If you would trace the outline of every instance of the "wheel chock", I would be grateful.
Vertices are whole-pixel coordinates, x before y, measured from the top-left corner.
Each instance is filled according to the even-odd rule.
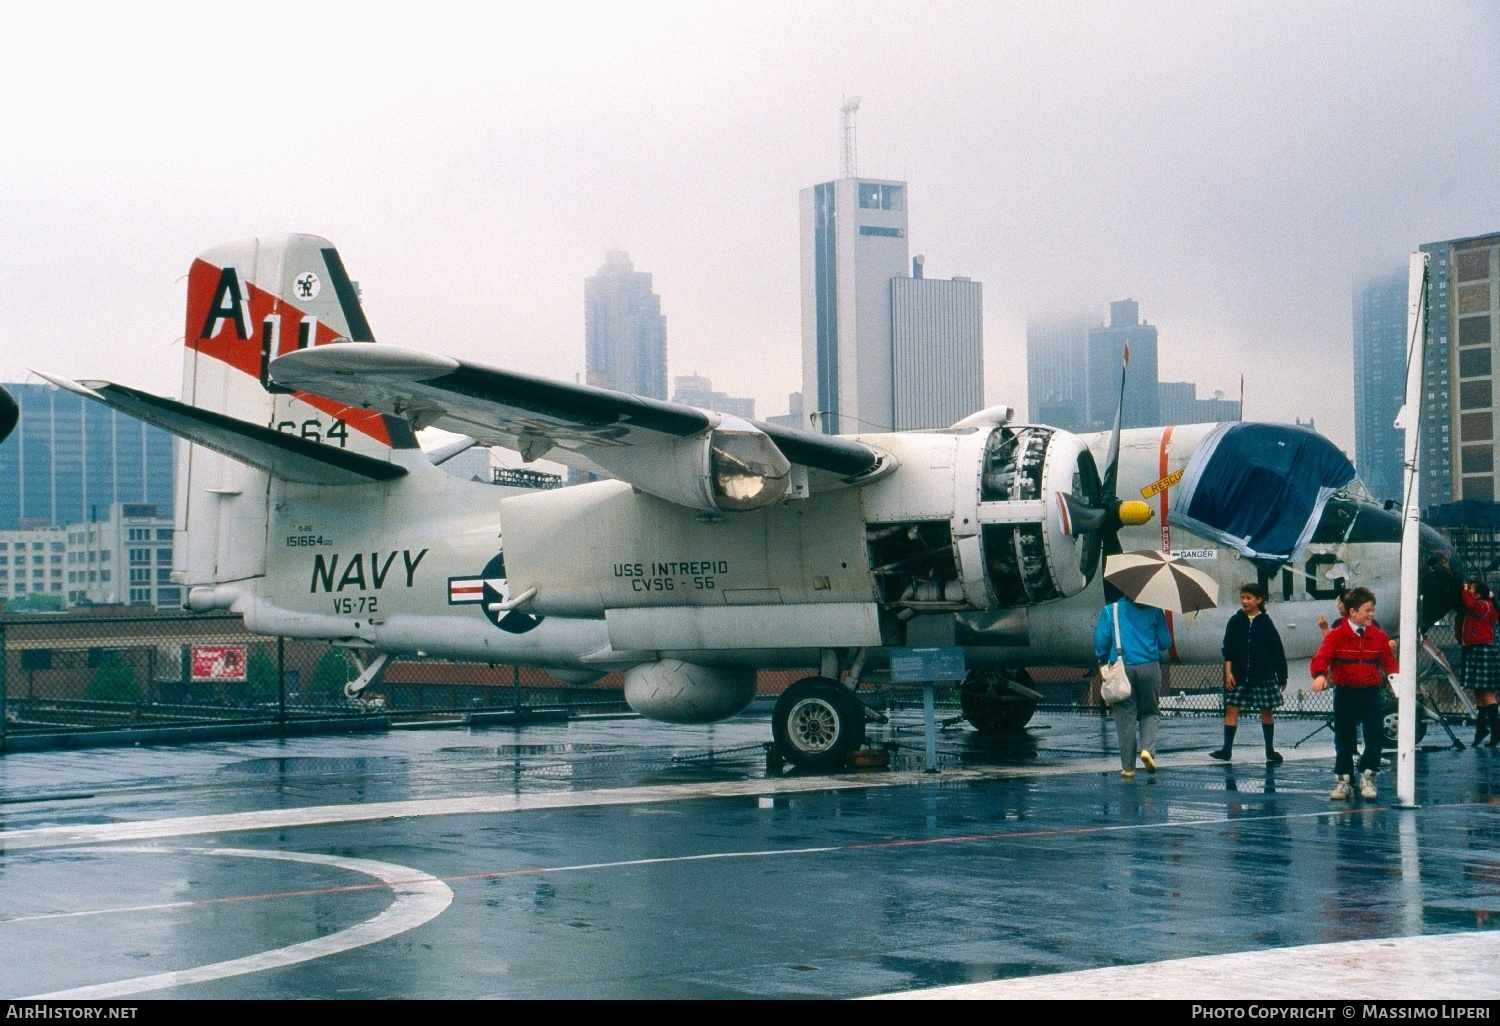
[[[764,742],[763,747],[765,754],[765,770],[767,776],[779,776],[783,774],[786,763],[785,757],[776,742]]]
[[[847,765],[853,769],[888,769],[890,764],[890,751],[884,747],[863,747],[850,753],[847,759]]]

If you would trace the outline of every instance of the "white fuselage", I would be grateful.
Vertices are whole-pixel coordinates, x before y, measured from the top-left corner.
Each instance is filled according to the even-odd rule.
[[[966,437],[935,433],[871,438],[903,462],[894,474],[865,488],[838,490],[748,513],[710,517],[608,481],[540,493],[467,482],[434,471],[383,484],[335,488],[271,482],[264,576],[219,585],[218,605],[239,609],[251,630],[435,658],[535,665],[571,672],[574,679],[667,658],[710,666],[787,667],[816,665],[820,649],[865,647],[871,668],[883,666],[893,640],[866,549],[866,526],[923,517],[962,520]],[[1334,609],[1329,568],[1376,591],[1386,625],[1396,627],[1397,544],[1314,544],[1295,567],[1270,580],[1271,606],[1291,660],[1310,657],[1320,637],[1315,618]],[[968,643],[971,666],[1080,665],[1090,663],[1102,592],[1098,577],[1073,597],[988,612],[997,631]],[[1215,664],[1240,583],[1258,579],[1255,564],[1166,522],[1171,487],[1148,498],[1157,515],[1148,525],[1121,530],[1122,548],[1180,552],[1220,584],[1220,608],[1171,620],[1175,661]],[[1120,497],[1132,498],[1183,467],[1210,425],[1125,431],[1120,456]],[[965,576],[962,538],[955,544],[967,602],[975,592],[973,566]],[[489,610],[529,588],[537,587],[536,597],[512,610]],[[1107,436],[1085,437],[1102,463]],[[503,550],[506,576],[493,572]]]

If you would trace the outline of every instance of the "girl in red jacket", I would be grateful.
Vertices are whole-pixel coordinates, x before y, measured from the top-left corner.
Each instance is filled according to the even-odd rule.
[[[1461,646],[1461,684],[1474,692],[1477,711],[1475,736],[1472,744],[1477,747],[1488,734],[1490,748],[1500,744],[1500,712],[1497,708],[1496,690],[1500,687],[1500,648],[1495,643],[1495,624],[1500,621],[1489,589],[1483,581],[1476,579],[1466,582],[1462,595],[1463,608],[1455,624],[1455,631]]]
[[[1347,800],[1352,794],[1351,779],[1357,731],[1363,731],[1364,746],[1359,761],[1361,798],[1378,798],[1376,780],[1384,744],[1384,731],[1381,686],[1386,675],[1398,672],[1388,636],[1374,624],[1376,599],[1368,588],[1356,587],[1345,593],[1346,617],[1328,632],[1311,662],[1314,692],[1328,688],[1330,679],[1335,686],[1334,702],[1335,764],[1336,786],[1329,796],[1334,800]]]

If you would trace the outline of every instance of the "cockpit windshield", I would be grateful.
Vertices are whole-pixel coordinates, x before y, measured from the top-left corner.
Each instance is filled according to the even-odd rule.
[[[1400,514],[1371,502],[1362,502],[1342,492],[1330,498],[1310,539],[1311,544],[1329,544],[1383,542],[1400,543],[1402,526]]]

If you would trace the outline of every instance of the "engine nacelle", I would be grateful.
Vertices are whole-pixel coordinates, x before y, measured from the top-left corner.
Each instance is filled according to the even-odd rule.
[[[791,464],[772,440],[748,421],[726,414],[711,414],[719,423],[704,433],[656,446],[621,446],[596,459],[611,471],[643,491],[675,503],[699,510],[736,512],[764,508],[784,498],[790,488]]]
[[[660,721],[683,724],[712,723],[734,715],[749,705],[756,692],[756,675],[754,669],[707,667],[669,658],[633,667],[624,672],[624,698],[631,708],[645,717]]]
[[[888,441],[902,462],[896,480],[869,488],[866,539],[881,604],[897,608],[904,616],[932,612],[1010,608],[1065,598],[1085,589],[1099,570],[1100,540],[1099,530],[1078,531],[1068,506],[1102,524],[1102,482],[1093,456],[1083,439],[1068,432],[1042,426],[985,423],[968,433],[935,433]]]
[[[989,432],[978,469],[977,500],[974,512],[985,562],[985,579],[997,604],[1006,607],[1072,596],[1087,587],[1099,566],[1099,538],[1095,532],[1074,536],[1063,496],[1067,495],[1088,506],[1098,505],[1103,487],[1093,455],[1081,437],[1045,426],[1000,426]],[[955,483],[956,504],[962,506],[973,485],[966,492]]]

